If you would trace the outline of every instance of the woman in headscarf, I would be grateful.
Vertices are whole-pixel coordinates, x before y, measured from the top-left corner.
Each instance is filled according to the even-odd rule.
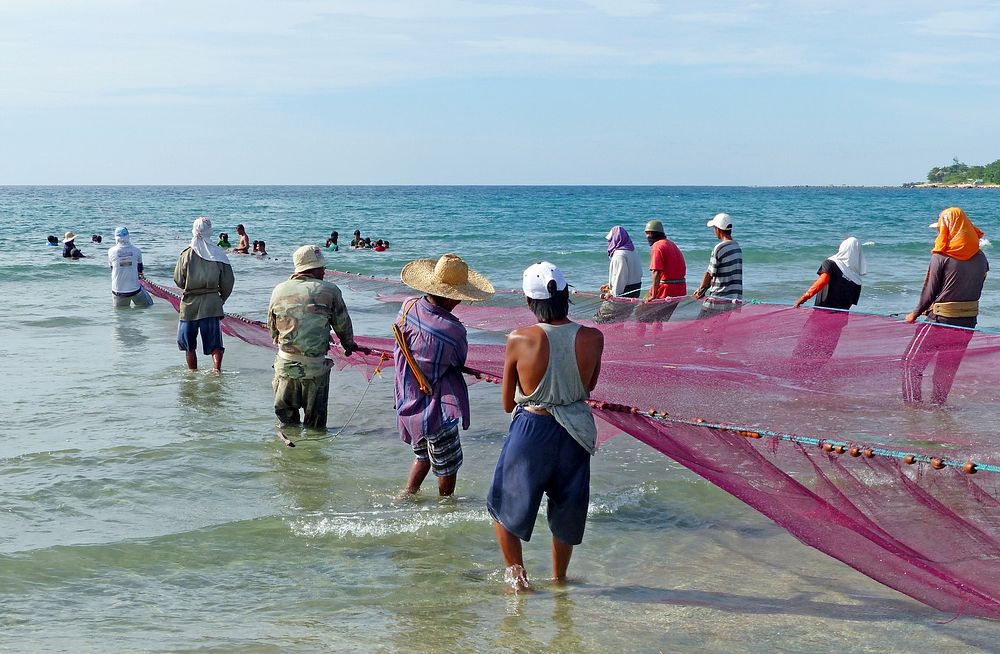
[[[989,267],[987,259],[979,247],[983,232],[974,225],[961,208],[951,207],[941,212],[937,221],[929,226],[937,230],[937,236],[921,294],[916,307],[905,319],[907,323],[914,323],[919,316],[927,315],[929,323],[921,324],[903,356],[904,379],[903,383],[904,401],[920,403],[922,374],[936,356],[933,380],[933,401],[940,405],[946,400],[977,322],[978,304]],[[943,329],[932,323],[968,328],[959,330]]]
[[[601,288],[602,293],[615,297],[639,297],[642,278],[642,265],[633,243],[627,231],[621,226],[616,225],[609,231],[605,237],[608,243],[607,253],[610,260],[608,283]]]
[[[231,294],[234,286],[234,275],[227,256],[223,250],[212,242],[212,223],[208,218],[200,217],[193,223],[191,245],[182,251],[175,266],[174,282],[183,292],[179,310],[179,321],[177,341],[180,350],[185,352],[188,369],[197,369],[197,337],[201,334],[204,355],[212,355],[215,370],[220,371],[224,350],[220,322],[224,314],[223,305]]]
[[[842,242],[837,253],[825,260],[817,272],[819,278],[793,306],[798,307],[816,295],[815,307],[848,310],[859,302],[862,285],[862,276],[866,274],[867,268],[861,244],[856,237],[849,237]]]

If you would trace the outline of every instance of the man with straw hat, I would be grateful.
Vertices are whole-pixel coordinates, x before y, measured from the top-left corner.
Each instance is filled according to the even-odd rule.
[[[278,350],[274,365],[275,374],[273,381],[275,414],[282,424],[299,424],[300,410],[304,411],[303,424],[307,427],[326,428],[330,375],[333,363],[327,356],[331,342],[330,329],[335,332],[347,356],[357,349],[354,341],[352,323],[338,286],[323,280],[325,273],[325,259],[319,246],[303,245],[293,253],[294,274],[276,287],[271,294],[267,317],[268,330]]]
[[[423,259],[410,262],[400,271],[403,284],[426,294],[405,302],[393,327],[396,344],[394,351],[395,369],[395,403],[401,439],[412,446],[415,456],[405,489],[406,493],[415,494],[430,470],[437,477],[439,494],[446,497],[454,492],[458,470],[463,460],[458,423],[464,430],[470,426],[469,392],[461,369],[465,366],[468,349],[466,328],[452,312],[462,301],[481,301],[491,298],[496,293],[491,283],[455,254],[445,254],[437,260]]]

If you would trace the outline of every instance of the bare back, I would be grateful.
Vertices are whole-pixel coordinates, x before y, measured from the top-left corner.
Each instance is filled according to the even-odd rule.
[[[505,357],[502,395],[504,410],[513,411],[515,390],[519,385],[522,392],[527,395],[532,394],[544,377],[549,364],[549,341],[543,329],[537,325],[516,329],[508,336]],[[600,362],[604,344],[603,334],[597,329],[581,326],[576,336],[575,345],[576,359],[581,381],[588,391],[596,387],[600,372]],[[567,320],[552,324],[570,324]]]

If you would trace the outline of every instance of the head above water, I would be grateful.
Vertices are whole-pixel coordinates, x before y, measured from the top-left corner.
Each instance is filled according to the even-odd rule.
[[[57,237],[53,235],[49,235],[47,238],[47,242],[51,244],[58,244],[58,239]]]
[[[236,228],[237,233],[241,235],[245,235],[247,233],[243,224],[238,224]]]
[[[569,291],[568,284],[562,272],[552,263],[544,261],[528,267],[523,274],[522,289],[527,299],[528,306],[541,324],[557,322],[567,319],[569,310]]]

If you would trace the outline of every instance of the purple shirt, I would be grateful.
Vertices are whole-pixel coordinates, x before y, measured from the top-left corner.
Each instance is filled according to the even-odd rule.
[[[452,313],[430,303],[424,296],[415,301],[407,299],[396,321],[401,323],[403,311],[412,303],[412,307],[407,314],[403,331],[405,339],[418,366],[432,388],[431,395],[424,394],[397,345],[394,349],[395,371],[395,403],[398,427],[403,441],[409,443],[441,431],[443,423],[461,418],[463,429],[468,429],[470,422],[470,411],[468,389],[461,370],[465,364],[468,352],[467,330]]]

